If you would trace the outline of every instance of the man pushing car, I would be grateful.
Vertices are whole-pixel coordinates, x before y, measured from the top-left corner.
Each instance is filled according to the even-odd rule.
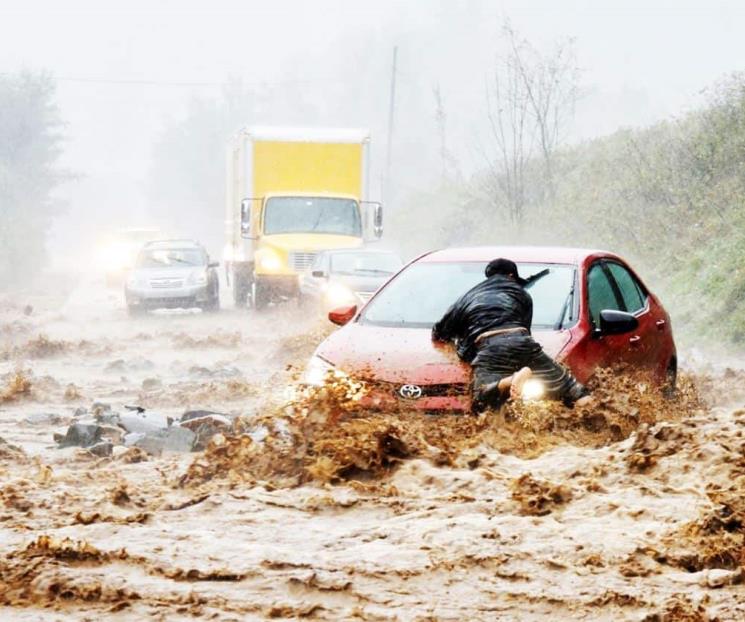
[[[509,398],[519,397],[526,382],[533,376],[543,381],[546,398],[563,401],[568,406],[587,403],[590,399],[588,390],[574,378],[568,370],[554,361],[531,336],[533,301],[526,288],[549,272],[545,270],[527,280],[520,277],[515,263],[509,259],[499,258],[490,261],[485,270],[486,279],[461,296],[432,328],[433,341],[445,342],[454,341],[460,358],[471,365],[473,370],[472,393],[472,410],[477,413],[487,408],[498,408]]]

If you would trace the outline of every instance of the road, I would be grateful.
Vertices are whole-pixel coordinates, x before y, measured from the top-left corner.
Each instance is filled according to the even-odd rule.
[[[562,413],[551,427],[533,416],[473,420],[366,414],[308,427],[284,407],[291,382],[327,328],[291,305],[260,314],[228,308],[217,314],[165,311],[134,320],[127,316],[120,297],[88,279],[60,294],[0,297],[0,476],[3,482],[0,509],[0,618],[18,620],[264,619],[377,620],[737,620],[745,618],[742,571],[745,560],[745,457],[742,371],[695,373],[689,393],[674,404],[655,405],[638,386],[624,385],[625,395],[601,402],[598,413]],[[58,448],[52,435],[93,411],[99,402],[120,413],[131,404],[177,420],[185,410],[210,409],[244,421],[263,420],[270,434],[262,444],[225,434],[208,451],[151,455],[122,449],[110,457],[97,457],[81,447]],[[380,455],[382,438],[398,447],[395,455]],[[356,461],[357,469],[338,469],[341,460]]]

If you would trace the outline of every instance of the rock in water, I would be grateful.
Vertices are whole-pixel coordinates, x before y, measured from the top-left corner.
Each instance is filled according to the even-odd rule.
[[[58,425],[62,421],[62,417],[60,415],[53,413],[32,413],[24,419],[25,422],[32,425]]]
[[[88,448],[88,451],[92,454],[99,457],[110,457],[113,452],[113,444],[108,441],[102,441]]]
[[[186,452],[191,451],[195,440],[195,434],[189,429],[177,426],[172,427],[145,434],[144,437],[136,441],[134,445],[155,456],[161,455],[163,451]]]
[[[59,443],[60,447],[68,447],[72,446],[89,447],[97,443],[101,440],[102,432],[101,426],[91,423],[75,423],[70,425],[65,435],[54,435],[55,439]]]

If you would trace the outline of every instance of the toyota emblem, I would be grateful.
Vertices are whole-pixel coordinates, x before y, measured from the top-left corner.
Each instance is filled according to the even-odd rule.
[[[415,400],[421,397],[423,392],[421,387],[411,384],[406,384],[401,386],[398,392],[401,397],[405,399],[411,400]]]

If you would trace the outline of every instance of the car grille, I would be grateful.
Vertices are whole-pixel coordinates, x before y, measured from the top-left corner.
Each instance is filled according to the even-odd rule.
[[[467,395],[469,391],[469,385],[463,384],[431,384],[427,385],[418,385],[422,391],[421,398],[428,397],[455,397]],[[405,383],[394,383],[373,381],[369,382],[369,386],[390,394],[399,399],[403,399],[399,392],[401,388]]]
[[[183,286],[183,279],[167,278],[161,279],[154,279],[150,281],[150,286],[155,289],[162,289],[179,288]]]
[[[312,252],[291,252],[289,255],[289,263],[292,269],[297,272],[302,272],[309,268],[316,256],[316,253]]]

